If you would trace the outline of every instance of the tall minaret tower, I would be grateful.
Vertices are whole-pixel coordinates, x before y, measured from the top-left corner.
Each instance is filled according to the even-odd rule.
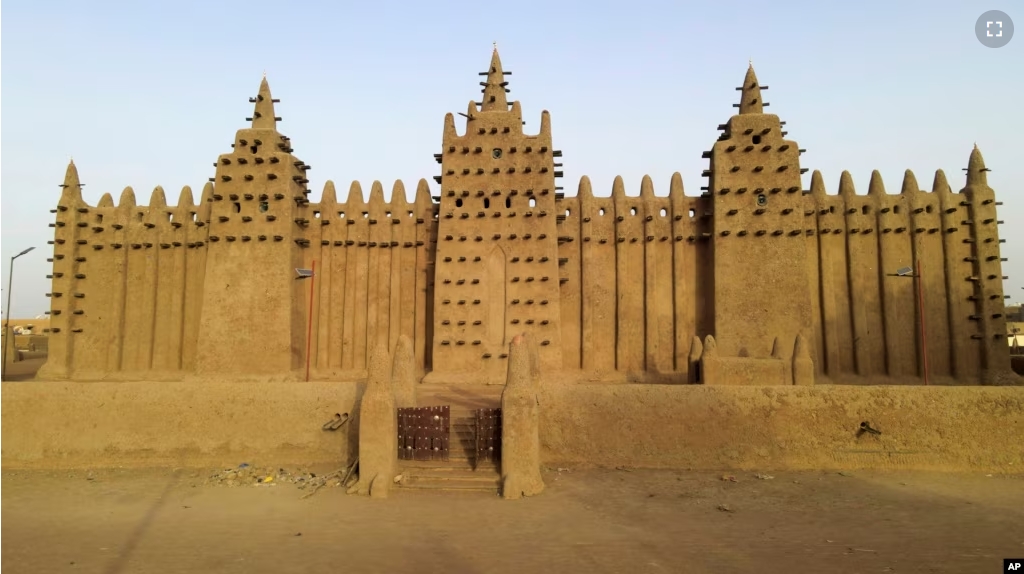
[[[250,99],[255,105],[250,127],[237,131],[232,152],[220,156],[216,165],[215,188],[212,198],[210,230],[197,358],[197,374],[237,373],[246,376],[281,373],[297,369],[303,364],[306,328],[306,290],[302,281],[297,281],[295,268],[304,267],[305,229],[308,224],[306,165],[293,156],[289,138],[278,132],[274,104],[265,76],[256,97]]]
[[[457,135],[453,114],[445,116],[442,153],[435,156],[442,166],[440,207],[436,259],[433,353],[434,377],[443,382],[450,373],[469,373],[470,381],[502,380],[506,371],[507,343],[515,333],[530,332],[539,345],[542,365],[554,369],[561,365],[558,263],[555,196],[559,152],[552,150],[549,112],[542,112],[539,135],[524,135],[520,102],[507,103],[508,84],[496,48],[482,83],[483,101],[468,104],[465,136]]]
[[[762,91],[751,64],[740,88],[739,112],[720,128],[724,131],[710,153],[709,192],[713,196],[714,319],[714,333],[720,353],[729,356],[769,357],[776,336],[783,347],[791,349],[798,334],[811,338],[812,323],[811,276],[806,242],[816,240],[808,236],[805,218],[805,200],[802,191],[798,144],[786,138],[779,117],[763,111]]]

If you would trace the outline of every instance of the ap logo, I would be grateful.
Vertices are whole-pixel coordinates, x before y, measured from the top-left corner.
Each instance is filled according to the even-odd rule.
[[[1024,559],[1004,559],[1004,573],[1024,574]]]

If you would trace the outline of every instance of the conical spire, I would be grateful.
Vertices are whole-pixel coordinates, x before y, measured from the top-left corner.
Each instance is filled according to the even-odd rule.
[[[73,160],[70,160],[67,168],[64,182],[62,186],[66,188],[76,187],[80,187],[80,181],[78,172]]]
[[[252,129],[276,129],[276,120],[274,107],[273,105],[275,101],[272,98],[266,75],[264,75],[260,85],[258,94],[255,98],[251,98],[250,101],[255,103],[255,107],[252,119]]]
[[[911,169],[906,169],[900,195],[908,195],[920,192],[921,190],[915,176]]]
[[[985,166],[984,160],[976,143],[970,155],[967,171],[967,186],[977,185],[980,186],[987,186],[987,171],[989,171]]]
[[[70,160],[66,172],[64,182],[60,187],[62,188],[61,199],[61,205],[69,207],[83,203],[81,192],[81,185],[78,172],[73,160]]]
[[[936,171],[935,176],[933,181],[932,192],[952,193],[951,189],[949,185],[944,171],[940,169]]]
[[[815,170],[812,174],[810,189],[812,196],[826,196],[826,187],[821,173],[819,170]]]
[[[484,86],[481,112],[494,111],[508,111],[504,74],[501,64],[499,55],[496,46],[493,51],[489,69],[488,69],[486,82],[480,82]]]
[[[738,106],[740,114],[759,114],[763,113],[763,105],[761,91],[761,87],[758,83],[754,69],[751,62],[748,68],[743,82],[743,86],[739,89],[741,92],[741,101]]]

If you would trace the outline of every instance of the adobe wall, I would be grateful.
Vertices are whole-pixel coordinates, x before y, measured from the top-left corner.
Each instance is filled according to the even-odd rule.
[[[409,203],[402,182],[395,182],[390,202],[384,202],[381,182],[373,182],[368,203],[358,182],[352,184],[345,204],[337,201],[334,183],[327,182],[320,202],[311,205],[313,217],[307,230],[309,245],[305,251],[306,268],[315,267],[311,354],[310,359],[313,376],[318,379],[343,379],[358,376],[366,371],[369,350],[379,343],[394,349],[400,336],[405,334],[412,341],[418,374],[422,375],[428,365],[431,336],[434,256],[433,249],[437,233],[437,209],[431,199],[427,183],[421,179],[417,187],[413,203]],[[307,291],[309,283],[301,283]]]
[[[1019,439],[1024,433],[1024,388],[864,386],[826,386],[804,387],[629,385],[543,385],[540,394],[542,458],[548,465],[575,468],[591,466],[612,467],[763,470],[890,468],[949,471],[1019,472],[1024,460],[1024,446]],[[883,434],[856,434],[864,420]]]
[[[103,382],[33,382],[2,383],[2,464],[4,468],[53,468],[170,466],[177,467],[237,467],[240,463],[266,464],[342,463],[357,452],[358,401],[363,391],[363,383],[343,383]],[[320,427],[337,413],[349,413],[352,418],[339,432],[326,432]]]
[[[913,173],[907,170],[899,194],[887,194],[879,172],[872,173],[867,195],[857,195],[851,175],[842,173],[837,195],[828,195],[819,172],[812,174],[809,205],[816,213],[818,291],[820,296],[819,320],[815,328],[817,370],[835,382],[855,382],[869,377],[876,381],[923,381],[925,345],[927,349],[929,382],[943,384],[956,380],[962,384],[1008,382],[1009,362],[1002,294],[998,230],[993,195],[987,185],[953,194],[942,171],[937,171],[931,192],[921,190]],[[921,341],[921,298],[923,302],[925,343]],[[896,276],[901,267],[913,270],[912,276]],[[984,168],[975,149],[976,161],[976,171]]]
[[[200,296],[204,279],[208,213],[205,203],[195,206],[190,188],[183,188],[177,205],[168,207],[162,188],[155,188],[149,206],[137,206],[132,188],[125,188],[116,207],[108,193],[93,207],[83,201],[76,167],[70,164],[54,224],[52,281],[48,360],[39,373],[40,378],[91,380],[114,376],[131,378],[176,377],[191,365],[194,354]],[[212,185],[204,189],[204,200],[212,193]]]
[[[1019,472],[1024,459],[1020,437],[1024,432],[1024,388],[833,386],[798,387],[661,385],[569,385],[542,383],[539,390],[542,461],[549,466],[717,469],[749,470],[895,468],[950,471]],[[2,464],[5,469],[120,466],[233,467],[239,464],[343,464],[357,449],[357,403],[364,385],[355,383],[251,383],[109,382],[87,383],[39,382],[2,384]],[[354,416],[341,432],[325,432],[319,427],[339,411]],[[882,435],[856,434],[864,420]]]
[[[566,208],[559,226],[560,281],[563,310],[562,329],[564,368],[599,376],[614,376],[615,372],[636,378],[673,374],[672,380],[685,381],[688,368],[687,358],[693,336],[711,329],[708,310],[712,296],[708,260],[710,205],[706,198],[685,196],[681,175],[673,174],[668,196],[656,197],[650,177],[643,177],[638,196],[627,196],[622,178],[614,179],[611,197],[594,197],[589,177],[581,180],[577,196],[565,198],[560,205]]]

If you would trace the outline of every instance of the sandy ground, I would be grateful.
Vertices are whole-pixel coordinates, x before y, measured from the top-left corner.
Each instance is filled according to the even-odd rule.
[[[293,484],[230,487],[210,478],[216,471],[175,470],[7,471],[2,476],[2,567],[5,574],[62,572],[91,573],[260,572],[457,573],[625,572],[630,573],[999,573],[1003,558],[1024,556],[1024,477],[892,472],[823,473],[733,474],[735,482],[717,473],[611,470],[545,472],[548,491],[536,498],[508,502],[483,493],[400,491],[383,501],[345,495],[342,488],[324,488],[308,499]]]

